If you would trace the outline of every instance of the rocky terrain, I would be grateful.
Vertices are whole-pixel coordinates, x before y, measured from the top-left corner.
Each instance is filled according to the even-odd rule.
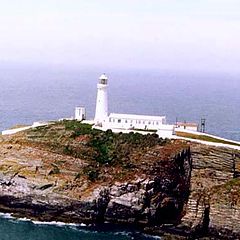
[[[83,124],[73,121],[64,121],[47,126],[29,130],[12,136],[2,136],[0,140],[0,212],[10,212],[17,216],[22,216],[45,221],[57,221],[98,224],[106,222],[121,224],[131,224],[151,233],[158,234],[173,233],[180,236],[192,238],[210,236],[237,239],[240,231],[238,224],[240,220],[240,182],[238,178],[240,170],[240,153],[229,149],[213,147],[181,141],[172,141],[159,139],[155,134],[150,135],[132,134],[115,134],[110,131],[104,132],[97,130],[92,130],[90,125]]]
[[[232,149],[215,147],[203,145],[198,145],[192,144],[191,149],[191,153],[193,161],[193,166],[191,176],[191,193],[188,202],[185,215],[182,220],[182,224],[196,230],[201,236],[208,232],[213,234],[215,237],[231,239],[240,239],[240,229],[239,225],[240,221],[240,152]]]

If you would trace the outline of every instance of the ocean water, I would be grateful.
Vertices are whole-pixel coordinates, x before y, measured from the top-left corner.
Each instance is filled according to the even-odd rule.
[[[176,119],[197,122],[202,118],[206,118],[206,128],[207,132],[231,139],[240,141],[240,81],[238,77],[226,74],[192,73],[185,73],[165,71],[151,71],[133,70],[129,71],[109,70],[105,72],[109,78],[109,108],[111,112],[144,114],[163,115],[167,116],[168,123],[174,123]],[[60,67],[10,66],[0,65],[0,81],[1,85],[0,104],[0,131],[17,124],[30,124],[34,121],[45,120],[51,120],[73,116],[75,106],[86,106],[88,118],[93,118],[95,109],[96,85],[102,70],[90,69],[65,69]],[[19,221],[0,217],[0,239],[7,240],[36,240],[49,239],[53,240],[84,239],[94,240],[99,239],[151,239],[131,231],[106,229],[99,231],[71,226],[40,225],[27,221]]]
[[[24,219],[19,220],[12,218],[5,214],[1,214],[0,219],[0,240],[114,240],[148,240],[159,239],[161,238],[142,234],[133,230],[121,228],[111,227],[111,231],[110,229],[105,227],[99,228],[87,227],[79,226],[72,224],[68,225],[60,223],[46,223],[34,222]]]
[[[207,132],[231,139],[236,140],[240,140],[240,78],[236,76],[208,73],[185,73],[165,71],[153,71],[133,70],[129,71],[109,70],[105,72],[109,78],[109,108],[110,112],[162,115],[167,115],[168,123],[174,123],[176,119],[184,121],[191,121],[199,123],[201,118],[206,118],[206,128]],[[1,85],[0,104],[0,131],[17,124],[31,124],[33,121],[58,119],[64,117],[70,117],[74,115],[74,108],[79,105],[87,107],[87,114],[88,118],[93,118],[95,109],[96,89],[97,82],[102,70],[90,69],[77,69],[72,70],[59,67],[49,67],[11,66],[0,66],[0,81]]]

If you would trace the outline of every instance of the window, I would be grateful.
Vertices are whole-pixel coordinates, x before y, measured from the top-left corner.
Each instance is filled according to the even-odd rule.
[[[113,119],[113,122],[115,122],[115,119]]]
[[[121,123],[121,119],[118,119],[118,123]]]
[[[138,123],[141,124],[141,121],[139,119]]]
[[[151,121],[149,121],[148,123],[150,126],[151,122]]]
[[[145,121],[143,121],[143,124],[145,124]]]
[[[101,79],[100,82],[100,84],[107,84],[107,79]]]
[[[157,120],[156,124],[159,125],[159,122]]]
[[[128,122],[126,118],[125,123],[127,123]]]
[[[111,118],[109,118],[109,122],[111,122]]]

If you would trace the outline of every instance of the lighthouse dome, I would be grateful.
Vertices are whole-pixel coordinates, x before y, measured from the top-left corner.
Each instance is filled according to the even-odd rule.
[[[102,84],[107,84],[107,80],[108,80],[107,76],[104,74],[102,74],[99,78],[99,83]]]

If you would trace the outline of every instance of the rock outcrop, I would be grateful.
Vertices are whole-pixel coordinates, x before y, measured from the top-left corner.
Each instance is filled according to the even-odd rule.
[[[154,135],[126,134],[114,134],[109,131],[105,133],[91,130],[91,127],[64,122],[8,137],[1,137],[0,142],[0,212],[10,212],[17,216],[22,216],[45,221],[58,221],[97,224],[107,222],[121,224],[130,224],[144,228],[148,232],[158,234],[168,232],[188,237],[196,238],[207,236],[223,239],[240,239],[240,152],[225,148],[215,147],[182,141],[165,141],[158,138]]]
[[[68,196],[71,186],[69,183],[69,189],[59,190],[56,183],[48,182],[39,184],[40,178],[30,179],[21,172],[0,174],[0,211],[7,211],[15,213],[17,215],[48,221],[56,220],[70,222],[102,223],[106,221],[116,223],[130,223],[146,225],[165,223],[175,223],[180,221],[183,208],[186,203],[188,198],[191,168],[191,161],[189,149],[184,149],[171,159],[161,160],[163,159],[156,160],[149,170],[146,169],[146,173],[128,180],[123,182],[105,183],[94,183],[90,191],[78,199]],[[156,154],[157,150],[151,153]]]
[[[201,236],[208,234],[206,233],[213,234],[215,237],[233,239],[239,238],[240,229],[239,225],[240,221],[240,179],[238,179],[240,170],[240,152],[232,149],[215,147],[203,145],[192,144],[191,149],[193,165],[191,180],[191,193],[188,202],[185,215],[182,220],[182,224],[191,228],[196,235]]]
[[[110,133],[96,133],[98,138],[104,138],[104,143],[110,139],[115,138],[114,143],[119,150],[118,154],[125,157],[125,161],[111,162],[96,162],[94,156],[98,156],[95,149],[89,143],[90,137],[86,134],[75,137],[66,137],[68,149],[67,153],[59,153],[60,149],[65,149],[66,142],[57,137],[58,145],[46,145],[46,135],[50,133],[45,131],[40,137],[32,137],[37,131],[17,135],[13,137],[3,137],[0,146],[0,211],[11,212],[18,216],[23,216],[38,220],[89,223],[100,223],[107,222],[114,223],[133,224],[139,226],[148,226],[166,224],[179,224],[181,220],[183,211],[188,200],[192,163],[189,145],[181,142],[165,142],[152,136],[129,135],[130,141],[127,135],[114,135]],[[73,145],[79,156],[74,156]],[[105,154],[109,158],[117,153]],[[57,126],[58,132],[63,128]],[[148,145],[141,143],[147,141]],[[88,149],[87,154],[83,154]]]

